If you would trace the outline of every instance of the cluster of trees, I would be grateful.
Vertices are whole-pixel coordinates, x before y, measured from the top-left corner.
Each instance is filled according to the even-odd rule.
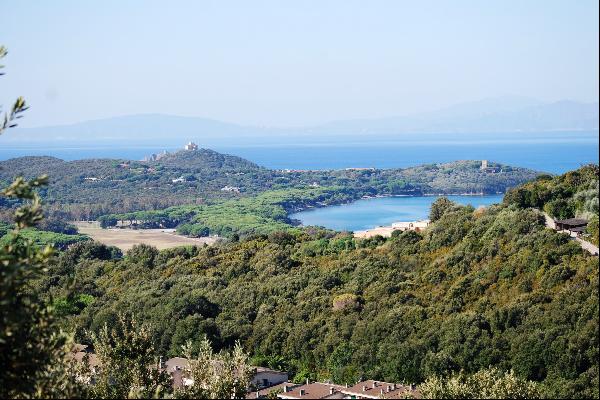
[[[577,170],[568,172],[562,176],[553,177],[543,174],[533,181],[508,191],[504,199],[506,204],[515,204],[521,207],[529,207],[542,209],[551,216],[557,219],[565,219],[575,217],[589,219],[588,233],[593,242],[598,245],[599,184],[599,165],[591,164]]]
[[[424,233],[404,232],[387,239],[379,237],[359,241],[350,235],[313,228],[271,232],[212,247],[184,247],[160,251],[146,244],[134,247],[123,256],[117,249],[89,241],[74,245],[52,257],[52,248],[41,249],[20,235],[41,219],[41,201],[33,189],[43,184],[43,179],[27,183],[20,180],[4,191],[7,197],[26,197],[14,223],[10,242],[2,248],[2,300],[3,329],[1,338],[3,365],[24,365],[30,380],[23,380],[21,374],[3,374],[1,387],[5,396],[138,397],[241,397],[246,388],[231,374],[246,364],[240,347],[231,355],[218,357],[230,368],[214,370],[204,360],[212,355],[207,339],[218,349],[231,349],[238,342],[256,357],[252,360],[290,371],[297,382],[307,378],[347,383],[366,378],[409,383],[422,382],[428,397],[598,397],[598,262],[563,235],[545,229],[539,213],[510,203],[479,211],[441,199],[432,206],[433,225]],[[225,377],[173,394],[159,372],[142,366],[155,363],[159,355],[181,355],[182,345],[188,354],[198,354],[196,377]],[[84,385],[91,373],[65,361],[68,340],[57,328],[74,333],[74,341],[91,345],[107,367],[93,377],[95,385]],[[139,326],[122,315],[136,315]]]
[[[60,317],[79,313],[94,302],[94,295],[69,293],[66,298],[52,301],[52,297],[45,297],[34,283],[45,278],[46,269],[54,265],[55,248],[48,246],[42,248],[26,235],[42,220],[41,199],[34,189],[47,183],[44,176],[28,182],[19,178],[2,192],[6,198],[25,200],[14,214],[14,222],[0,247],[0,362],[2,369],[0,376],[0,397],[5,398],[184,398],[245,398],[251,375],[246,355],[238,344],[232,352],[213,353],[209,340],[203,338],[195,351],[189,342],[180,349],[180,354],[190,358],[190,368],[182,377],[193,379],[193,383],[180,389],[174,388],[172,378],[161,368],[148,327],[130,316],[120,315],[110,327],[106,324],[98,330],[88,333],[89,342],[99,362],[99,366],[91,366],[89,354],[76,362],[73,338],[60,329]],[[71,258],[61,255],[61,265],[71,265],[83,259],[117,259],[122,256],[118,250],[88,242],[75,244],[69,250]],[[126,258],[151,267],[157,250],[141,246],[129,252]]]
[[[598,397],[598,262],[563,235],[544,228],[543,220],[537,212],[508,204],[477,210],[441,200],[435,205],[436,221],[425,233],[403,232],[389,238],[355,239],[351,235],[312,228],[288,232],[276,231],[210,247],[188,247],[159,251],[149,246],[134,248],[124,256],[80,257],[75,254],[84,247],[102,248],[102,244],[86,243],[62,253],[54,267],[35,286],[57,298],[85,294],[95,300],[64,319],[65,329],[74,329],[78,341],[89,342],[88,331],[95,332],[106,324],[114,324],[120,313],[134,313],[151,327],[150,336],[158,354],[173,355],[190,339],[192,349],[200,349],[205,336],[219,349],[232,347],[237,340],[259,361],[290,371],[296,380],[329,378],[339,383],[352,383],[361,378],[412,383],[423,382],[434,376],[454,384],[491,366],[503,371],[512,370],[517,378],[539,382],[537,388],[545,397]]]
[[[213,234],[224,237],[245,236],[293,229],[294,222],[287,217],[289,213],[309,206],[335,204],[349,201],[356,198],[354,192],[338,188],[312,188],[310,189],[293,189],[269,191],[253,197],[244,197],[239,199],[224,201],[214,201],[205,205],[189,206],[175,206],[164,210],[135,212],[120,214],[110,214],[99,218],[102,227],[121,225],[142,228],[177,227],[177,231],[181,234],[192,236],[207,236]]]
[[[27,181],[20,176],[1,191],[0,204],[16,205],[10,223],[0,223],[0,233],[3,238],[0,248],[0,364],[2,368],[0,375],[0,398],[210,398],[244,398],[250,377],[245,354],[238,345],[231,353],[214,353],[206,339],[202,341],[198,352],[193,354],[190,344],[181,349],[190,360],[190,371],[183,376],[194,379],[193,384],[181,390],[173,390],[171,379],[159,366],[147,328],[131,317],[119,316],[118,323],[90,333],[91,342],[100,362],[99,370],[90,369],[88,354],[80,363],[74,361],[72,338],[60,329],[58,322],[61,316],[79,312],[94,301],[94,297],[86,294],[69,295],[65,301],[59,301],[52,305],[52,298],[44,295],[31,284],[44,277],[48,267],[54,265],[55,247],[49,245],[41,246],[29,237],[42,224],[60,234],[74,234],[72,227],[64,224],[44,221],[38,190],[47,184],[48,178],[43,175]],[[122,256],[117,249],[79,243],[71,247],[80,259],[96,257],[114,259]],[[16,126],[15,122],[27,108],[25,101],[18,97],[11,110],[0,119],[0,135],[8,128]],[[132,252],[131,259],[143,252],[143,248]],[[6,49],[0,45],[0,59],[6,55]],[[77,307],[69,307],[74,297]],[[75,262],[77,258],[64,261]]]

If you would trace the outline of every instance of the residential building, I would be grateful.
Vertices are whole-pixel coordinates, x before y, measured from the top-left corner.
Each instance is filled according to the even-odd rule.
[[[420,397],[415,385],[402,385],[394,383],[382,382],[371,380],[359,382],[353,386],[340,389],[340,392],[345,396],[342,398],[349,399],[397,399],[409,397],[418,398]]]
[[[221,191],[237,193],[240,193],[240,188],[235,186],[231,186],[227,185],[220,189]]]
[[[419,231],[423,230],[429,226],[430,222],[430,220],[419,220],[421,221],[401,222],[397,222],[392,224],[392,228],[395,230],[399,230],[403,231],[410,230]]]
[[[258,388],[265,388],[281,384],[288,381],[288,372],[279,371],[264,367],[255,367],[254,375],[250,383],[253,387]]]
[[[562,230],[567,231],[573,236],[579,236],[583,234],[586,230],[588,222],[586,219],[574,218],[569,218],[571,219],[557,220],[555,221],[555,225],[556,229],[560,231]]]
[[[340,391],[346,387],[339,385],[326,383],[314,382],[294,387],[282,386],[282,392],[277,394],[277,397],[281,399],[344,399],[344,394]]]

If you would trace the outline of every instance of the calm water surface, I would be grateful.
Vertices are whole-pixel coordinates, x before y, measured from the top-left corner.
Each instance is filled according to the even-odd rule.
[[[430,206],[438,197],[432,196],[417,197],[407,196],[405,197],[391,197],[364,199],[348,204],[312,209],[289,215],[291,218],[300,220],[304,226],[312,225],[321,226],[332,229],[353,231],[369,229],[379,226],[389,226],[394,222],[419,220],[428,218]],[[464,205],[470,204],[475,207],[491,205],[502,201],[503,195],[491,195],[489,196],[447,196],[451,200]]]

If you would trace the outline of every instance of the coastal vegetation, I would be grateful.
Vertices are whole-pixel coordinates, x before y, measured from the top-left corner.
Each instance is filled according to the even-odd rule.
[[[531,207],[543,210],[548,214],[556,219],[581,218],[589,220],[587,231],[592,242],[598,245],[599,183],[599,165],[592,164],[556,177],[542,175],[533,181],[508,191],[504,199],[504,203],[517,205],[521,207]]]
[[[486,173],[476,161],[431,165],[399,170],[271,171],[237,158],[204,150],[197,153],[182,153],[151,163],[116,160],[84,160],[69,163],[48,157],[21,158],[0,163],[2,217],[0,251],[0,397],[14,398],[245,398],[249,377],[248,362],[287,370],[295,382],[328,379],[343,385],[364,378],[422,384],[423,395],[434,398],[493,397],[564,397],[599,398],[599,344],[598,261],[567,236],[545,228],[540,208],[559,218],[597,212],[598,168],[592,165],[557,178],[543,177],[509,192],[504,203],[479,210],[440,199],[431,207],[432,224],[422,232],[409,231],[364,239],[316,227],[296,228],[287,216],[289,211],[317,205],[335,204],[370,195],[479,192],[501,192],[538,175],[531,171],[500,166],[502,173]],[[136,245],[125,253],[76,233],[66,219],[97,219],[106,227],[127,223],[138,227],[172,226],[193,236],[215,233],[230,238],[213,246],[187,246],[161,250],[149,245]],[[193,386],[174,390],[159,363],[161,356],[184,356],[190,359]],[[75,344],[89,346],[101,363],[93,372],[88,353],[80,363],[73,360]],[[27,108],[20,98],[0,126],[0,134]],[[44,222],[42,199],[48,204],[50,219]]]
[[[231,348],[237,340],[258,364],[278,365],[291,373],[295,380],[330,379],[339,383],[351,383],[362,377],[415,384],[437,376],[438,387],[447,387],[491,366],[501,371],[513,371],[515,378],[537,382],[543,397],[598,397],[598,261],[563,234],[545,228],[542,216],[533,208],[508,202],[480,210],[440,200],[436,207],[436,221],[423,233],[408,231],[388,238],[355,239],[349,234],[309,228],[250,235],[244,239],[207,247],[188,247],[159,251],[149,246],[137,246],[122,257],[106,250],[102,244],[87,242],[63,251],[33,285],[35,291],[67,303],[79,303],[61,318],[64,330],[74,331],[77,342],[93,344],[91,332],[98,332],[105,324],[114,325],[121,314],[133,314],[149,326],[149,337],[157,354],[174,355],[190,340],[191,349],[200,349],[205,336],[219,349]],[[81,295],[89,299],[81,308]]]
[[[67,220],[94,220],[106,214],[159,210],[178,205],[201,205],[256,196],[265,192],[295,189],[340,188],[342,200],[348,198],[357,199],[364,196],[406,194],[410,195],[480,193],[503,193],[508,189],[535,178],[539,174],[528,169],[490,164],[502,169],[502,173],[487,173],[480,169],[481,161],[463,161],[441,164],[431,164],[401,169],[358,169],[314,171],[272,170],[264,168],[238,157],[218,153],[210,150],[202,149],[194,151],[181,151],[155,161],[144,162],[140,161],[104,159],[80,160],[67,162],[53,157],[22,157],[0,162],[0,183],[5,186],[19,175],[29,179],[44,174],[50,175],[50,185],[39,192],[44,201],[46,214],[54,219]],[[18,200],[3,200],[0,204],[0,219],[10,220],[11,209],[18,206]]]

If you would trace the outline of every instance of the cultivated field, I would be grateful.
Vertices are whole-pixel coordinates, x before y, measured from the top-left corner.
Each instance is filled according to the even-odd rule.
[[[193,245],[212,244],[218,239],[217,237],[195,238],[184,237],[175,233],[173,229],[142,229],[138,230],[128,229],[103,229],[99,227],[98,223],[92,222],[76,222],[74,223],[78,228],[80,233],[85,234],[102,243],[118,247],[123,251],[126,251],[135,245],[143,243],[157,247],[159,249],[163,249],[186,245]]]

